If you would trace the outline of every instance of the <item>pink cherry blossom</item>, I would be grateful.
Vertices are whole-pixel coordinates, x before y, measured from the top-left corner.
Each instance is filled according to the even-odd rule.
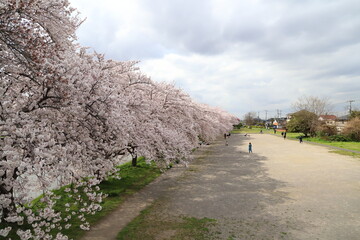
[[[106,196],[99,191],[98,183],[116,172],[117,159],[119,155],[132,155],[134,165],[138,156],[144,156],[148,161],[152,160],[165,169],[171,162],[188,160],[193,149],[198,147],[199,141],[210,141],[230,130],[238,122],[237,118],[220,109],[197,103],[185,92],[171,84],[155,82],[139,70],[135,62],[121,62],[105,59],[102,54],[90,53],[74,42],[76,38],[75,32],[81,21],[67,0],[27,1],[3,0],[0,5],[0,45],[1,49],[0,84],[0,221],[19,224],[27,223],[33,228],[16,231],[21,239],[54,239],[48,233],[52,229],[62,230],[61,223],[68,221],[72,215],[78,215],[83,222],[82,229],[86,230],[90,227],[83,214],[93,214],[101,209],[101,203]],[[59,198],[49,190],[55,187],[66,186],[67,195],[74,201],[67,203],[68,215],[62,218],[53,208]],[[44,194],[42,200],[48,206],[35,212],[23,206],[29,203],[30,193],[36,190]],[[7,236],[11,228],[0,229],[0,236]],[[68,239],[58,232],[55,239]],[[82,205],[77,211],[69,210],[76,205]],[[67,224],[64,228],[68,229],[71,225]],[[85,189],[85,194],[80,194]]]

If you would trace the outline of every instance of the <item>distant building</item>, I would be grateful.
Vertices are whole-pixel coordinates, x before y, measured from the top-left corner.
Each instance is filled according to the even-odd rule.
[[[276,118],[272,123],[272,125],[275,127],[273,128],[278,128],[278,121],[277,123]]]
[[[348,115],[337,117],[334,115],[320,115],[319,118],[319,120],[324,122],[326,125],[331,126],[335,126],[337,130],[338,133],[341,133],[344,128],[349,120],[349,115]]]
[[[344,116],[337,117],[337,121],[349,121],[350,119],[350,115],[342,115]]]
[[[345,127],[350,118],[350,116],[349,115],[345,115],[343,116],[337,117],[335,124],[336,128],[339,133],[343,132],[342,131]]]
[[[288,123],[291,119],[293,115],[293,113],[288,113],[286,116],[286,120]]]
[[[273,128],[282,129],[286,129],[287,120],[288,119],[283,117],[281,118],[274,119],[273,123],[272,121]]]
[[[336,125],[336,121],[337,117],[334,115],[320,115],[318,119],[319,120],[325,122],[325,124],[330,126],[334,126]]]

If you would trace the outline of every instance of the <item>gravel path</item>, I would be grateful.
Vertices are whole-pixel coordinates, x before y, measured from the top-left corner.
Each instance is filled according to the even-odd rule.
[[[288,140],[265,134],[254,134],[249,137],[234,133],[229,140],[229,145],[225,146],[224,141],[220,140],[195,152],[202,156],[193,161],[188,169],[179,168],[168,172],[124,204],[120,209],[97,226],[83,239],[115,239],[114,235],[108,234],[110,228],[116,233],[145,207],[152,203],[156,199],[161,198],[161,204],[156,204],[158,214],[177,216],[188,216],[200,218],[206,217],[218,220],[216,226],[211,229],[219,239],[358,239],[360,234],[360,160],[351,157],[330,153],[329,148]],[[246,147],[251,140],[253,147],[253,153],[249,154]],[[124,209],[132,213],[120,212]],[[130,207],[133,202],[142,204],[134,204]],[[119,221],[124,223],[119,225]]]

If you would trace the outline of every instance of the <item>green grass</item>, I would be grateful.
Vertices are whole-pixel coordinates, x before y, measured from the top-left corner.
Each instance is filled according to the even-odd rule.
[[[130,162],[123,165],[119,166],[119,174],[121,177],[121,179],[111,179],[104,181],[100,184],[100,188],[103,193],[108,194],[108,196],[102,205],[103,208],[102,211],[95,215],[88,218],[89,224],[93,224],[104,216],[112,211],[129,196],[138,191],[151,182],[157,177],[161,174],[158,168],[153,164],[147,164],[143,158],[139,159],[137,167],[132,167]],[[76,239],[84,233],[83,231],[78,228],[74,229],[69,229],[68,236],[72,238]]]
[[[87,221],[92,225],[119,206],[127,197],[138,191],[158,177],[161,173],[158,167],[154,164],[147,164],[143,158],[140,158],[137,167],[132,167],[130,162],[118,167],[119,171],[117,172],[122,179],[113,178],[103,181],[99,186],[101,192],[108,195],[101,204],[102,210],[94,215],[87,215]],[[86,232],[79,228],[81,222],[75,214],[68,223],[73,225],[67,230],[63,229],[61,232],[69,237],[69,239],[78,239]],[[63,187],[53,192],[60,195],[61,199],[56,202],[55,209],[65,215],[65,204],[72,201],[64,191],[65,187]],[[39,208],[43,207],[39,201],[41,197],[34,200],[33,208]],[[10,235],[11,239],[19,239],[14,235]],[[0,223],[0,229],[2,229],[4,223]],[[13,227],[20,227],[16,225]],[[21,227],[26,227],[26,225]]]
[[[87,217],[90,224],[93,224],[116,208],[128,197],[134,193],[138,191],[158,177],[161,173],[155,164],[147,164],[144,159],[145,158],[140,158],[138,162],[137,167],[132,167],[130,162],[123,165],[119,166],[119,172],[118,172],[122,179],[109,179],[102,182],[99,186],[102,192],[109,196],[105,199],[102,205],[103,209],[95,215]],[[69,230],[67,234],[70,238],[77,239],[85,233],[78,228],[79,224],[75,224],[75,228]]]
[[[215,225],[217,220],[206,218],[201,219],[190,217],[167,217],[159,216],[155,213],[154,209],[155,203],[141,212],[139,216],[137,217],[118,233],[117,240],[140,240],[145,239],[149,240],[164,239],[178,240],[189,239],[206,240],[210,238],[210,234],[209,227]]]
[[[347,156],[350,156],[356,158],[360,158],[360,154],[352,152],[345,151],[339,150],[332,150],[334,151],[329,151],[331,152]]]
[[[287,132],[286,137],[289,138],[294,138],[295,139],[299,137],[299,136],[303,136],[305,135],[301,133],[297,133]],[[303,140],[307,139],[308,138],[304,138]],[[281,135],[281,133],[278,134]]]
[[[236,133],[244,134],[249,133],[247,134],[254,133],[260,133],[261,129],[263,132],[264,133],[273,133],[273,129],[260,128],[256,127],[252,127],[250,130],[250,128],[246,128],[234,129],[230,132],[233,133],[237,134]]]
[[[306,141],[323,144],[325,145],[347,149],[351,150],[358,151],[360,152],[360,142],[349,142],[331,141],[325,140],[318,137],[309,137],[307,138],[303,138],[304,141]],[[296,139],[299,136],[304,136],[304,134],[300,133],[287,133],[287,137]]]
[[[345,142],[329,141],[318,138],[305,138],[304,140],[312,142],[320,143],[323,144],[336,147],[347,149],[358,151],[360,151],[360,142]]]

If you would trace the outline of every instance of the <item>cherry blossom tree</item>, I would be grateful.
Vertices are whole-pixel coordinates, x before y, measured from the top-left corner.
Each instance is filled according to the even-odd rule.
[[[54,204],[50,191],[43,199],[48,202],[48,207],[36,213],[25,207],[26,197],[32,184],[36,184],[45,191],[49,189],[51,183],[55,180],[68,184],[73,180],[77,180],[76,185],[81,186],[81,174],[78,167],[84,168],[83,162],[89,157],[86,150],[86,139],[89,138],[87,133],[78,131],[79,122],[72,120],[76,111],[76,105],[69,104],[72,94],[65,72],[71,69],[67,67],[68,62],[67,56],[74,56],[75,46],[72,42],[75,36],[74,32],[79,23],[77,18],[72,17],[73,10],[69,6],[68,1],[2,1],[0,7],[0,49],[2,53],[0,57],[1,64],[0,121],[1,130],[0,151],[0,221],[11,224],[6,228],[1,230],[0,234],[5,237],[11,229],[12,222],[19,225],[26,223],[32,225],[32,230],[18,230],[18,235],[23,239],[34,237],[46,239],[50,228],[60,228],[59,221],[59,214],[49,208]],[[100,207],[96,202],[101,201],[101,195],[89,189],[98,182],[93,179],[89,181],[88,196],[94,203],[81,210],[90,212]],[[53,223],[48,227],[44,222],[44,218]],[[71,161],[79,156],[79,160]],[[62,237],[60,232],[58,238]],[[82,226],[86,228],[86,223]]]
[[[136,115],[136,125],[135,132],[131,133],[132,139],[130,145],[136,146],[136,150],[141,155],[158,162],[162,161],[165,165],[169,165],[173,161],[184,160],[188,158],[191,151],[198,146],[199,139],[210,141],[221,134],[230,130],[233,124],[237,123],[237,119],[221,110],[212,108],[208,106],[196,103],[191,99],[189,95],[169,84],[152,82],[143,77],[141,81],[132,82],[127,89],[129,91],[136,91],[136,93],[130,93],[130,95],[142,94],[136,101],[128,105],[132,113]],[[131,87],[136,86],[136,88]]]
[[[60,231],[70,225],[65,223],[73,214],[78,214],[82,222],[81,229],[90,229],[84,213],[93,213],[101,209],[102,194],[96,185],[114,171],[117,155],[132,154],[134,166],[138,155],[166,166],[174,161],[187,159],[192,149],[197,147],[199,139],[210,141],[233,127],[237,122],[236,118],[222,110],[194,102],[188,94],[170,84],[154,82],[138,70],[135,62],[119,62],[105,59],[102,54],[90,54],[84,49],[74,43],[76,29],[81,22],[67,0],[31,0],[25,1],[5,0],[0,3],[0,87],[0,224],[5,223],[6,228],[0,230],[0,236],[6,236],[14,225],[27,225],[29,228],[20,228],[16,233],[23,239],[53,239],[49,232],[57,229],[56,239],[67,239]],[[64,191],[74,200],[67,203],[68,215],[62,216],[52,208],[56,203],[58,197],[50,191],[55,181],[58,186],[67,186]],[[29,189],[40,189],[44,194],[42,199],[47,206],[34,211],[29,206]],[[84,206],[76,213],[69,211],[75,204]]]

